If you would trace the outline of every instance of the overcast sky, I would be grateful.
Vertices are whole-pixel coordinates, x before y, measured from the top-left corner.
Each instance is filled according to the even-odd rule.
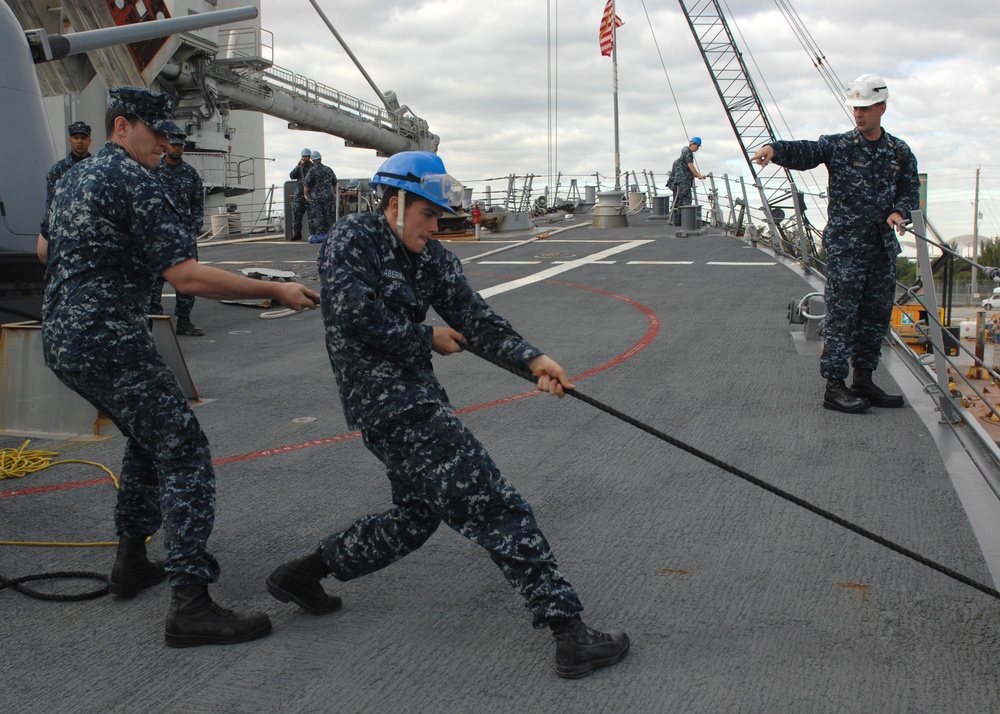
[[[536,190],[545,185],[551,156],[566,185],[575,177],[582,191],[598,171],[604,189],[614,185],[611,59],[599,55],[598,30],[605,0],[503,0],[383,0],[373,3],[320,0],[321,7],[381,90],[391,90],[441,137],[439,152],[451,174],[479,192],[488,178],[534,173]],[[794,11],[833,71],[844,83],[867,71],[883,75],[891,93],[882,126],[910,144],[929,183],[928,217],[946,238],[972,233],[976,168],[980,168],[980,235],[1000,236],[1000,153],[995,135],[1000,122],[1000,15],[991,3],[974,0],[794,0]],[[734,134],[679,4],[670,0],[617,0],[617,14],[625,23],[618,31],[620,145],[622,171],[651,171],[662,194],[666,173],[691,134],[705,141],[697,159],[702,173],[751,177]],[[851,129],[851,122],[772,0],[738,0],[722,7],[780,138],[807,139]],[[306,0],[261,0],[261,26],[274,34],[274,64],[377,105],[378,98]],[[339,177],[370,177],[382,161],[371,151],[347,148],[336,136],[290,131],[282,120],[265,117],[268,183],[283,182],[304,146],[320,150]],[[825,172],[802,177],[800,189],[825,183]]]

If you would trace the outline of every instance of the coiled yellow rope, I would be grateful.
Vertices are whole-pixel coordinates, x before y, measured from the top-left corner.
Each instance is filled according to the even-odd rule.
[[[27,440],[18,448],[8,448],[0,449],[0,479],[21,478],[29,474],[38,472],[52,466],[70,463],[79,463],[98,467],[108,474],[117,490],[120,481],[111,470],[99,463],[88,461],[71,459],[52,461],[52,457],[58,456],[58,452],[35,450],[27,451],[26,447],[31,443]],[[116,546],[118,542],[40,542],[0,541],[0,545],[21,546],[44,546],[75,547]]]

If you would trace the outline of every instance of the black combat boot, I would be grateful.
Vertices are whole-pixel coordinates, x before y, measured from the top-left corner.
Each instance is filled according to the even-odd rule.
[[[257,639],[271,632],[272,625],[267,615],[263,613],[238,614],[219,606],[209,597],[207,585],[174,586],[166,619],[165,643],[172,647],[188,647],[209,644],[233,644]]]
[[[119,597],[132,597],[141,590],[162,582],[167,577],[162,562],[148,560],[146,549],[146,538],[141,536],[132,538],[122,535],[119,540],[117,555],[110,577],[109,592]]]
[[[585,625],[579,615],[551,624],[550,628],[556,641],[556,673],[561,678],[580,678],[588,675],[597,669],[615,664],[624,658],[629,648],[629,638],[623,631],[615,630],[606,633],[591,629]]]
[[[849,413],[859,413],[868,410],[870,406],[867,400],[848,389],[843,379],[828,379],[823,404],[824,408]]]
[[[189,317],[180,317],[177,321],[175,332],[175,334],[185,336],[204,336],[204,331],[192,323]]]
[[[278,567],[266,580],[266,587],[273,596],[282,602],[293,602],[310,614],[318,615],[333,612],[342,608],[341,598],[329,596],[320,584],[321,579],[331,574],[330,568],[323,562],[320,551],[318,550],[309,556],[288,562]]]
[[[872,379],[873,370],[867,369],[854,368],[851,390],[854,394],[868,401],[873,407],[896,408],[904,406],[904,400],[902,395],[888,393],[875,385]]]

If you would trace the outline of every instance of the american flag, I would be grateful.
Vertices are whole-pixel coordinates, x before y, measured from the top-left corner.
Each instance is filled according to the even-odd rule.
[[[613,51],[614,43],[614,29],[623,25],[623,21],[616,15],[613,15],[613,4],[614,0],[608,0],[601,22],[599,37],[601,52],[602,56],[611,56]],[[612,26],[612,17],[614,17],[614,26]]]

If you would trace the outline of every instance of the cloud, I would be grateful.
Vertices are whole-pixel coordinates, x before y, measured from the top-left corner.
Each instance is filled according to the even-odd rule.
[[[599,172],[603,187],[615,181],[611,62],[599,54],[597,38],[603,0],[508,0],[502,4],[468,0],[388,0],[374,5],[320,0],[320,6],[382,91],[390,89],[442,138],[439,152],[453,175],[477,188],[488,178],[533,173],[537,190],[545,183],[551,157],[565,187],[571,177],[586,185]],[[797,0],[794,10],[827,64],[843,82],[868,71],[883,74],[891,88],[885,127],[910,144],[930,182],[929,215],[945,237],[970,232],[975,169],[982,165],[980,201],[987,201],[980,233],[1000,235],[1000,212],[989,203],[1000,190],[1000,164],[993,135],[1000,106],[1000,65],[995,38],[1000,31],[1000,18],[988,4],[964,0],[945,4],[930,0],[841,0],[834,9],[824,0]],[[636,0],[617,0],[617,13],[625,22],[618,35],[621,167],[628,172],[652,171],[662,192],[665,175],[691,133],[706,140],[697,157],[701,171],[750,178],[749,169],[680,6]],[[779,137],[809,139],[850,129],[850,120],[773,2],[751,0],[722,6]],[[379,99],[307,1],[262,0],[261,26],[273,32],[275,64],[374,104]],[[282,120],[265,118],[269,184],[283,181],[303,146],[318,148],[340,177],[369,177],[382,161],[372,151],[346,148],[338,137],[290,131]],[[810,190],[823,188],[823,170],[801,178]]]

